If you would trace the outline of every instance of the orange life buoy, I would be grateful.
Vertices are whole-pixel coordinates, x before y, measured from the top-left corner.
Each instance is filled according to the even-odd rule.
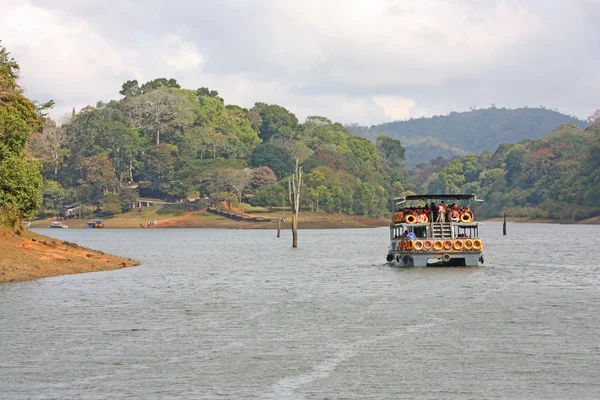
[[[423,249],[423,242],[420,240],[416,240],[414,243],[414,249],[417,251],[419,251]]]
[[[413,247],[413,241],[411,240],[405,240],[404,243],[404,250],[407,251],[411,251]]]
[[[454,250],[458,251],[462,250],[463,246],[463,242],[460,240],[455,240],[453,246]]]
[[[402,251],[403,249],[403,245],[402,241],[398,241],[397,245],[397,249],[398,251]]]
[[[426,214],[422,214],[421,222],[424,223],[428,223],[428,218]]]
[[[407,224],[414,224],[416,221],[417,220],[415,216],[411,214],[407,214],[405,219]]]
[[[473,247],[473,241],[470,239],[468,239],[464,241],[463,246],[466,250],[471,250]]]
[[[445,240],[443,244],[443,248],[447,250],[448,250],[452,249],[453,245],[452,241],[450,240]]]
[[[430,240],[425,240],[423,244],[423,248],[426,250],[428,250],[432,249],[433,245],[433,242]]]
[[[460,217],[460,221],[464,223],[467,223],[472,221],[472,219],[471,215],[467,213],[463,213]]]
[[[435,251],[441,251],[443,247],[443,245],[442,241],[438,240],[437,240],[433,243],[433,247]]]
[[[482,241],[478,239],[474,239],[476,240],[473,240],[473,248],[476,250],[481,250],[482,248]]]

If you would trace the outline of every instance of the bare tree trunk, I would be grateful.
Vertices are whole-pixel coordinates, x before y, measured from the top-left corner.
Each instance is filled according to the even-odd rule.
[[[281,218],[278,218],[278,223],[277,234],[277,238],[280,238],[281,224]]]
[[[158,146],[160,143],[160,131],[157,127],[156,136],[156,145]]]
[[[298,219],[300,200],[300,194],[302,178],[302,168],[299,164],[299,160],[300,159],[296,158],[296,162],[295,171],[292,176],[292,178],[289,182],[289,197],[290,203],[292,207],[292,228],[293,244],[293,248],[298,248]]]
[[[53,159],[54,163],[54,180],[57,180],[58,169],[59,165],[59,160],[58,153],[54,154],[56,153],[52,152]]]

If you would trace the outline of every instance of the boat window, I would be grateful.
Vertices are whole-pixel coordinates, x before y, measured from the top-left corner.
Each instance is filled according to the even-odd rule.
[[[426,238],[427,236],[427,227],[425,226],[421,227],[415,227],[414,230],[415,235],[419,238]]]

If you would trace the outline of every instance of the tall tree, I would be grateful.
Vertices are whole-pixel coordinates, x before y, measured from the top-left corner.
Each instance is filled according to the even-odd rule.
[[[266,144],[261,144],[255,148],[250,157],[250,164],[254,167],[267,166],[276,174],[279,179],[290,174],[293,170],[293,159],[291,154],[286,150],[268,143]]]
[[[256,103],[254,108],[259,114],[261,118],[260,131],[259,135],[263,142],[268,142],[271,138],[292,139],[294,137],[298,128],[298,120],[296,116],[283,107],[276,105],[270,105],[263,103]]]
[[[25,155],[24,148],[32,133],[43,128],[44,121],[33,102],[24,96],[22,90],[17,83],[19,76],[19,65],[10,55],[0,42],[0,214],[5,213],[11,214],[7,223],[17,230],[19,219],[32,216],[40,206],[42,199],[41,191],[42,179],[40,172],[40,164],[36,161]]]
[[[224,99],[220,97],[218,91],[214,90],[211,90],[205,87],[203,87],[196,90],[196,99],[199,99],[198,100],[203,97],[212,97],[224,102]]]
[[[47,118],[42,132],[34,133],[28,145],[34,156],[45,165],[50,164],[52,169],[52,179],[57,180],[59,167],[63,157],[67,153],[64,147],[67,143],[67,135],[65,131],[62,127],[58,127],[55,121],[50,118]]]
[[[158,78],[151,81],[149,81],[143,84],[140,89],[142,93],[147,93],[155,90],[159,88],[175,88],[179,89],[180,87],[176,80],[172,78],[168,79],[164,78]]]
[[[131,120],[133,127],[147,130],[155,135],[155,144],[158,146],[161,142],[161,134],[166,133],[169,128],[174,128],[179,133],[183,133],[182,127],[189,123],[193,110],[191,106],[186,98],[170,91],[162,89],[157,89],[129,99],[127,99],[125,106]]]
[[[129,80],[124,83],[123,82],[122,89],[118,92],[125,97],[136,96],[142,93],[142,92],[141,88],[140,88],[137,80]]]

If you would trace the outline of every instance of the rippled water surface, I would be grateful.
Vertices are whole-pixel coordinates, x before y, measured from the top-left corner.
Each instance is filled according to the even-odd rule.
[[[596,249],[600,243],[600,227],[529,224],[509,224],[507,237],[503,237],[501,223],[487,223],[481,230],[485,245],[485,268],[456,268],[403,269],[386,266],[388,229],[336,230],[301,230],[299,249],[292,249],[288,230],[278,240],[271,230],[38,230],[42,233],[142,261],[141,267],[0,285],[0,399],[71,399],[374,399],[418,398],[423,399],[487,398],[528,399],[600,399],[600,263]]]

